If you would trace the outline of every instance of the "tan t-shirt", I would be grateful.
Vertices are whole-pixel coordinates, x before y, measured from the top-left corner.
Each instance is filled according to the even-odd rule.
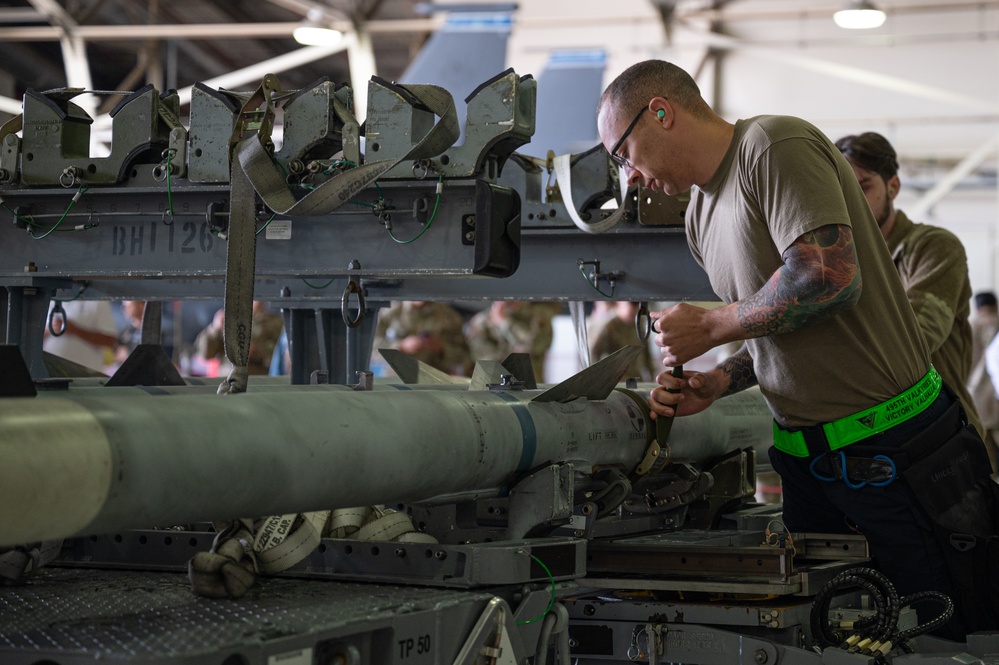
[[[697,261],[705,268],[715,293],[729,304],[757,293],[783,263],[780,255],[801,235],[825,225],[852,226],[862,282],[862,295],[856,306],[820,323],[782,334],[747,340],[760,388],[778,422],[786,427],[806,426],[838,419],[886,400],[913,386],[929,369],[929,355],[885,243],[851,167],[836,148],[818,129],[803,120],[786,116],[761,116],[737,122],[732,143],[716,173],[703,188],[693,187],[686,219],[689,245]]]

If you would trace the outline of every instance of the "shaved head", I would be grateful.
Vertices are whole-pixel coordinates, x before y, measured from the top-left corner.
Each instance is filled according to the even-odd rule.
[[[613,118],[620,114],[631,115],[655,97],[664,97],[696,117],[703,117],[711,110],[703,99],[696,83],[688,73],[672,63],[660,60],[647,60],[631,66],[611,82],[602,95],[599,102],[597,112],[608,112]]]

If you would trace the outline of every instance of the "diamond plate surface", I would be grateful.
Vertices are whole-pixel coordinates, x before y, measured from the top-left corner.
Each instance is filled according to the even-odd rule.
[[[0,663],[34,663],[44,656],[60,663],[122,658],[125,662],[223,662],[191,658],[230,652],[250,653],[258,646],[288,638],[314,636],[312,641],[379,629],[402,618],[459,610],[459,615],[477,616],[491,595],[462,591],[278,578],[264,578],[239,601],[202,599],[192,592],[185,574],[44,568],[22,586],[0,588]]]

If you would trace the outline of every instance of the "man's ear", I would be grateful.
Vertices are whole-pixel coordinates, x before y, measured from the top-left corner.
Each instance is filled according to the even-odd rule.
[[[674,118],[674,109],[667,99],[662,97],[656,97],[649,101],[649,109],[655,114],[657,121],[661,123],[665,126],[671,125]]]
[[[900,178],[896,175],[888,180],[887,185],[887,190],[889,198],[893,200],[899,192],[900,188]]]

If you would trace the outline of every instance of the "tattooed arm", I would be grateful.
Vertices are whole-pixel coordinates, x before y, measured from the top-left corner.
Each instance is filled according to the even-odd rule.
[[[654,327],[658,334],[654,342],[662,348],[663,364],[670,367],[684,363],[723,343],[784,333],[821,321],[855,305],[861,295],[861,277],[850,227],[839,225],[827,225],[802,235],[782,254],[783,264],[759,291],[744,299],[713,310],[707,310],[684,303],[650,315],[655,319]]]
[[[739,323],[746,333],[745,338],[754,338],[787,332],[831,317],[841,311],[853,307],[861,296],[861,280],[851,228],[846,226],[828,225],[802,235],[782,254],[784,265],[776,271],[764,287],[752,296],[736,303]]]
[[[663,366],[670,367],[682,364],[723,343],[784,333],[821,321],[855,305],[861,294],[861,278],[851,228],[831,224],[802,235],[782,255],[784,263],[758,292],[740,301],[712,310],[707,310],[683,303],[652,315],[658,334],[654,340],[661,348]],[[757,383],[752,358],[745,347],[709,372],[684,372],[683,378],[672,377],[668,371],[656,378],[659,386],[650,393],[649,405],[656,416],[688,415],[705,409],[718,398],[740,391]]]

